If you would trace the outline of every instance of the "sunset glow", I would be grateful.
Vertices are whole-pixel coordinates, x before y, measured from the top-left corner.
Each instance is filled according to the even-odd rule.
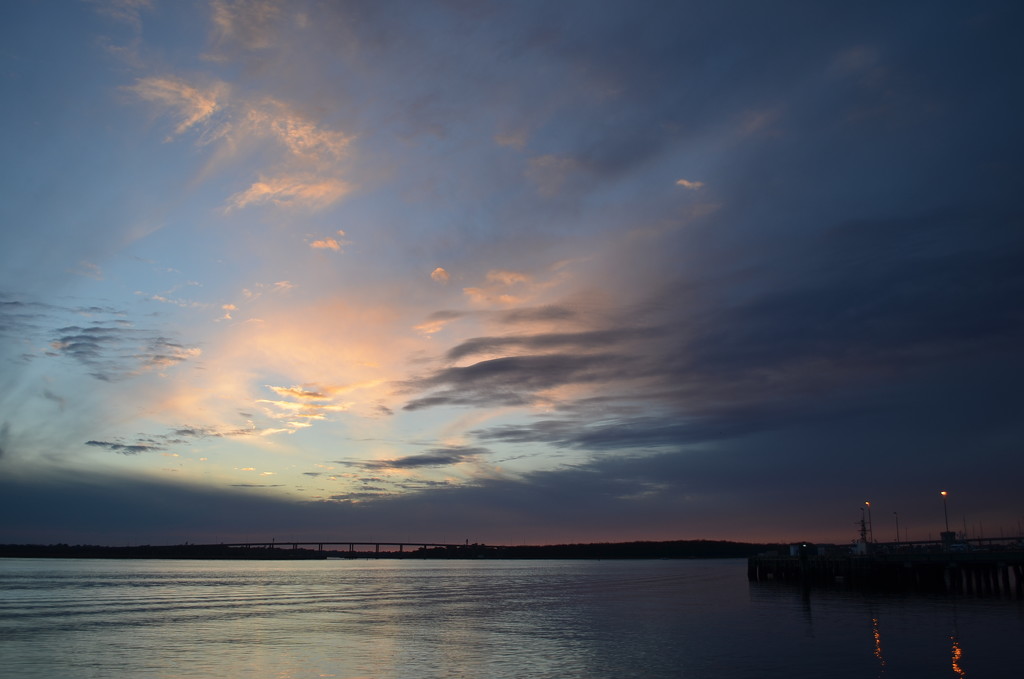
[[[949,484],[957,513],[945,522],[1012,531],[1024,514],[1019,492],[1024,323],[1024,231],[1020,227],[1020,94],[1012,52],[1015,4],[928,4],[927,22],[910,8],[746,4],[738,12],[710,3],[413,3],[333,2],[101,0],[95,2],[5,3],[4,207],[0,251],[0,452],[1,542],[180,540],[351,538],[439,540],[442,533],[490,543],[705,538],[749,540],[854,538],[859,506],[899,515],[911,540],[943,529],[932,489]]]

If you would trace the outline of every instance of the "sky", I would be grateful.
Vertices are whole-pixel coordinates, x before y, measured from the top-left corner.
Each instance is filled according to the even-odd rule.
[[[1024,515],[1024,301],[1022,7],[1019,2],[952,2],[318,1],[17,0],[0,4],[3,104],[0,137],[0,542],[134,544],[292,540],[472,542],[502,544],[694,539],[851,541],[869,510],[876,540],[937,538],[946,521],[972,538],[1019,534]]]

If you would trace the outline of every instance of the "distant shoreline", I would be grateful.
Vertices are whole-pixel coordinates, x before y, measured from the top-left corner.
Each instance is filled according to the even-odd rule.
[[[778,543],[750,543],[708,540],[679,540],[675,541],[648,541],[547,545],[495,546],[478,544],[464,545],[426,546],[408,550],[373,551],[299,548],[288,543],[278,546],[194,545],[190,544],[157,546],[147,545],[129,546],[0,544],[0,558],[66,558],[286,560],[351,559],[406,559],[410,558],[427,559],[674,559],[747,558],[778,547]]]

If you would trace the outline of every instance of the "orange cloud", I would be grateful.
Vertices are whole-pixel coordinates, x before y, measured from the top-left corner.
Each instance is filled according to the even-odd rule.
[[[130,89],[143,99],[161,104],[176,111],[180,120],[175,130],[175,134],[181,134],[193,126],[210,118],[220,107],[219,100],[224,96],[226,85],[219,83],[205,90],[201,90],[173,77],[149,77],[138,80],[135,86]]]
[[[341,251],[341,245],[335,238],[325,238],[325,239],[313,241],[309,246],[315,249],[327,249],[335,251]]]
[[[327,249],[340,252],[345,245],[349,245],[350,241],[340,240],[330,237],[324,239],[313,241],[309,246],[315,249]],[[336,232],[339,236],[344,237],[345,233],[342,229]]]
[[[280,207],[303,207],[315,210],[323,209],[336,202],[352,191],[352,184],[336,178],[322,178],[310,174],[269,178],[253,183],[247,190],[237,193],[229,198],[226,211],[258,204],[271,203]]]
[[[250,108],[248,112],[248,121],[256,131],[269,134],[278,140],[295,156],[311,160],[324,162],[341,158],[352,138],[340,132],[323,128],[306,118],[294,113],[286,104],[269,98],[260,105]]]

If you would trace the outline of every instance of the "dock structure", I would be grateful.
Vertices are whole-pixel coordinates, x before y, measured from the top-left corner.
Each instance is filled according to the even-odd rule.
[[[816,586],[839,586],[856,588],[949,593],[1024,598],[1024,550],[950,551],[877,551],[868,554],[816,553],[811,549],[801,548],[788,555],[767,554],[748,559],[748,579],[752,582],[780,582]]]

